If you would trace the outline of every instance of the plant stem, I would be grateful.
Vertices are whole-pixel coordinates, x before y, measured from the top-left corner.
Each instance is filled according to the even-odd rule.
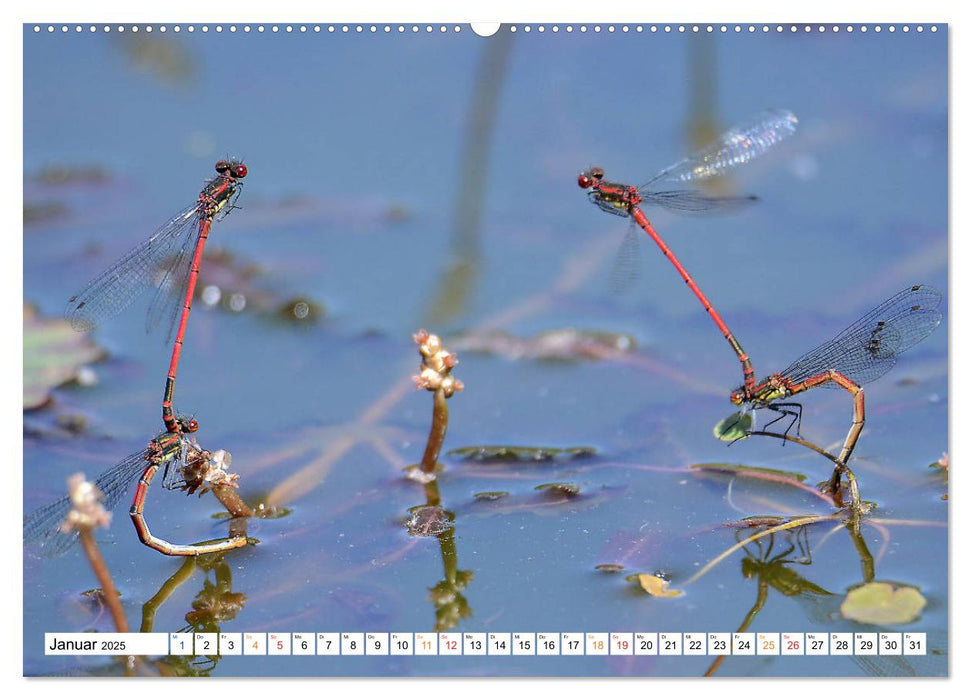
[[[130,631],[127,620],[120,602],[117,590],[110,575],[95,541],[92,529],[88,527],[79,527],[78,531],[81,544],[89,562],[99,582],[107,606],[112,616],[116,631],[126,633]]]
[[[253,516],[253,511],[240,497],[235,487],[223,485],[212,487],[213,494],[230,513],[234,517],[249,517]]]
[[[780,434],[768,431],[748,431],[747,435],[754,435],[772,437],[786,441],[791,441],[814,451],[823,456],[835,464],[835,468],[826,490],[839,501],[839,486],[842,477],[845,473],[850,491],[852,507],[855,513],[860,511],[861,501],[858,483],[854,474],[850,468],[833,455],[814,444],[800,437]]]
[[[427,473],[435,473],[441,448],[443,444],[447,429],[448,417],[448,406],[443,389],[437,389],[434,393],[433,413],[432,422],[426,447],[421,462],[421,469]]]

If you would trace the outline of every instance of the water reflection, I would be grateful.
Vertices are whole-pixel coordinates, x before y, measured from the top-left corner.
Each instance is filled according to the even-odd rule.
[[[220,634],[222,623],[233,620],[242,610],[246,602],[246,594],[233,591],[232,570],[222,554],[187,558],[177,572],[164,582],[157,593],[143,604],[140,632],[153,632],[157,611],[179,588],[188,583],[198,569],[204,576],[202,588],[192,601],[192,609],[185,614],[186,625],[177,631],[194,635],[198,633]],[[221,658],[214,647],[211,653],[199,653],[197,648],[194,655],[171,655],[155,662],[157,669],[164,675],[192,676],[207,675],[213,671]]]

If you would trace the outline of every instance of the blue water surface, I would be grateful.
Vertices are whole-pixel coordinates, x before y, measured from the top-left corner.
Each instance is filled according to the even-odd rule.
[[[447,623],[456,632],[736,631],[749,618],[751,632],[884,631],[842,618],[839,606],[848,589],[870,578],[918,587],[928,602],[918,620],[889,630],[928,632],[938,656],[869,665],[851,657],[737,657],[724,660],[717,675],[771,676],[947,673],[947,484],[928,466],[948,450],[947,414],[947,33],[722,33],[533,31],[485,39],[470,32],[242,32],[218,32],[37,33],[24,27],[24,207],[57,204],[56,214],[24,225],[24,296],[44,315],[58,318],[68,297],[194,198],[219,157],[243,157],[249,169],[238,210],[214,225],[201,274],[217,268],[210,256],[230,253],[228,289],[254,264],[251,295],[314,301],[324,312],[313,325],[282,322],[254,299],[241,313],[195,304],[179,373],[176,406],[198,418],[202,445],[230,450],[244,500],[288,507],[287,517],[251,521],[249,532],[260,544],[199,565],[166,589],[182,563],[140,546],[121,508],[100,541],[133,628],[148,624],[143,604],[154,599],[152,629],[239,632],[432,632],[448,605],[428,591],[460,570],[471,572]],[[612,259],[628,224],[591,206],[575,183],[580,169],[599,164],[615,179],[638,184],[737,121],[773,106],[799,115],[797,135],[718,185],[723,193],[757,193],[758,205],[717,217],[647,214],[749,351],[760,375],[779,370],[894,293],[918,282],[944,291],[944,323],[866,392],[868,422],[852,462],[865,498],[879,505],[856,539],[835,521],[776,536],[772,551],[738,550],[693,583],[690,578],[737,540],[727,523],[754,516],[835,512],[806,489],[688,469],[698,463],[736,463],[802,473],[811,487],[830,473],[827,460],[796,445],[756,437],[728,446],[712,437],[712,426],[735,409],[726,398],[741,379],[736,358],[676,273],[645,238],[635,287],[619,297],[608,291]],[[144,445],[157,431],[169,346],[143,330],[147,295],[92,336],[109,351],[93,386],[59,387],[48,407],[24,414],[28,425],[48,425],[65,412],[85,415],[88,427],[78,435],[29,429],[24,438],[25,512],[60,496],[66,476],[80,469],[93,476]],[[614,359],[562,363],[464,352],[455,371],[467,387],[453,398],[446,448],[486,444],[594,447],[595,457],[530,464],[480,464],[442,455],[441,504],[455,515],[453,540],[411,537],[404,526],[409,508],[427,502],[423,487],[402,478],[401,468],[420,460],[431,415],[431,396],[405,387],[419,366],[411,335],[423,326],[449,340],[485,326],[522,337],[565,327],[629,334],[637,349]],[[151,660],[182,675],[702,675],[714,657],[225,657]],[[80,594],[98,586],[78,548],[54,560],[24,555],[24,673],[120,673],[106,658],[44,657],[44,631],[112,630],[110,618]],[[225,536],[217,502],[152,488],[145,514],[155,531],[176,542]],[[802,436],[837,451],[852,417],[847,393],[818,390],[805,395]],[[651,598],[625,575],[657,572],[686,593],[677,599]],[[51,168],[95,169],[105,176],[51,184],[38,176]],[[535,487],[553,481],[579,484],[579,498],[544,497]],[[227,611],[213,619],[197,614],[220,590]],[[445,282],[458,265],[469,294]],[[510,493],[495,503],[475,500],[484,490]],[[625,566],[619,575],[595,570],[601,563]],[[452,315],[436,314],[443,301],[454,301]]]

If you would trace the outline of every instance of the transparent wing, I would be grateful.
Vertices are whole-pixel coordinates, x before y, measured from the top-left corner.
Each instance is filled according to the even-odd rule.
[[[631,224],[627,227],[627,231],[614,259],[610,275],[610,290],[612,294],[619,295],[631,288],[639,278],[641,263],[640,257],[641,240],[633,220],[631,220]]]
[[[155,232],[149,239],[130,251],[68,301],[64,314],[76,331],[89,331],[105,320],[123,311],[148,287],[164,284],[166,279],[173,278],[172,268],[181,258],[177,253],[189,246],[198,230],[200,207],[196,204],[185,209]]]
[[[167,325],[163,342],[167,344],[172,341],[176,322],[183,307],[188,285],[189,270],[194,255],[196,235],[183,236],[184,240],[180,248],[168,259],[162,262],[164,269],[159,271],[158,287],[149,308],[146,318],[146,331],[150,333],[165,319]]]
[[[36,510],[24,518],[23,527],[24,544],[37,545],[46,556],[53,557],[61,555],[70,549],[78,540],[77,532],[63,533],[60,528],[72,506],[69,495],[56,501]],[[127,457],[118,464],[102,473],[95,481],[95,485],[104,495],[103,505],[108,512],[115,508],[131,483],[143,472],[147,465],[145,449]]]
[[[639,191],[659,181],[686,182],[706,179],[722,174],[728,170],[756,158],[795,132],[798,121],[794,114],[786,110],[766,110],[726,131],[713,142],[692,155],[677,162],[661,171],[639,187]]]
[[[707,196],[700,192],[693,190],[672,190],[670,191],[648,192],[639,192],[643,203],[649,206],[657,206],[684,213],[718,212],[735,210],[744,207],[757,201],[757,197],[751,195],[718,197]]]
[[[831,340],[812,350],[781,372],[782,376],[797,383],[829,370],[835,370],[860,385],[873,381],[883,375],[893,367],[898,356],[924,339],[939,325],[942,315],[940,311],[941,295],[938,290],[922,285],[917,285],[895,295],[857,321]]]

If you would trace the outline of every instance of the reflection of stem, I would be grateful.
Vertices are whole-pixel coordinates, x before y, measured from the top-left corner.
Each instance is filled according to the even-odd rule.
[[[456,585],[457,563],[457,550],[455,545],[454,532],[454,528],[450,527],[438,536],[443,564],[444,574],[445,579],[452,585]]]
[[[736,633],[742,633],[746,631],[757,615],[763,608],[767,600],[770,589],[768,583],[760,576],[758,582],[758,590],[756,602],[747,614]],[[720,666],[726,657],[726,655],[719,655],[703,675],[706,677],[712,676]]]
[[[426,504],[429,506],[441,506],[441,498],[437,480],[432,480],[425,484],[424,484],[426,496]]]
[[[754,435],[772,437],[786,441],[790,441],[812,450],[825,457],[836,465],[826,490],[838,499],[839,491],[840,473],[845,474],[850,488],[851,501],[854,511],[859,512],[861,504],[858,483],[854,474],[850,468],[836,457],[814,444],[798,436],[785,435],[767,431],[748,431],[746,435]]]
[[[94,539],[92,529],[88,527],[78,527],[79,537],[88,560],[100,584],[104,599],[111,614],[117,632],[125,633],[129,632],[128,624],[115,587],[112,579]]]
[[[864,582],[868,583],[874,580],[875,576],[875,565],[873,557],[860,531],[860,521],[857,515],[847,522],[846,528],[849,533],[860,558]]]
[[[224,561],[220,561],[214,568],[215,574],[215,581],[220,590],[228,592],[232,590],[232,570]]]
[[[177,572],[167,580],[153,597],[144,603],[142,610],[142,621],[140,631],[144,633],[153,631],[156,613],[163,603],[183,584],[187,581],[195,569],[198,557],[187,557]]]
[[[715,44],[710,37],[695,35],[690,38],[688,45],[689,89],[689,105],[687,118],[689,143],[693,151],[711,142],[718,133],[715,100],[718,93],[717,86]],[[717,183],[717,178],[714,184],[711,180],[705,181],[706,187]]]
[[[814,523],[837,520],[842,514],[837,513],[826,516],[809,516],[796,519],[784,524],[763,530],[738,543],[707,563],[704,567],[680,585],[684,587],[694,583],[706,574],[719,563],[736,551],[748,544],[754,542],[767,535]]]
[[[441,505],[442,500],[437,478],[423,484],[426,498],[425,508],[436,508],[442,511],[439,515],[449,519],[446,526],[435,535],[438,540],[444,573],[444,578],[429,590],[436,617],[435,630],[439,632],[451,629],[462,619],[472,613],[462,592],[471,580],[472,571],[459,571],[454,525],[451,520],[452,514],[444,510]],[[438,436],[438,446],[434,450],[426,449],[426,457],[431,451],[433,464],[438,454],[438,449],[444,436],[444,428]],[[447,409],[442,390],[437,390],[435,394],[437,400],[441,395],[441,408],[446,411],[443,421],[447,419]],[[429,446],[433,441],[433,437],[429,438]],[[437,434],[433,426],[432,435]],[[436,409],[436,418],[440,414]]]
[[[440,388],[434,391],[433,417],[429,435],[421,462],[421,467],[424,472],[429,473],[435,472],[441,448],[446,434],[449,412],[446,398],[443,390]]]
[[[440,276],[440,287],[431,297],[433,306],[426,318],[436,324],[447,322],[461,312],[477,277],[480,255],[480,231],[482,216],[483,200],[487,190],[489,155],[493,140],[493,130],[502,86],[515,34],[501,30],[486,43],[473,87],[462,151],[458,191],[455,201],[454,222],[452,226],[452,259],[446,273]]]
[[[330,443],[321,457],[312,461],[299,471],[276,486],[265,499],[268,504],[291,503],[316,487],[324,478],[334,464],[362,439],[356,433],[342,435],[337,440]],[[362,433],[365,429],[378,423],[404,397],[413,392],[415,386],[410,380],[403,380],[392,386],[389,391],[380,397],[350,423]]]

